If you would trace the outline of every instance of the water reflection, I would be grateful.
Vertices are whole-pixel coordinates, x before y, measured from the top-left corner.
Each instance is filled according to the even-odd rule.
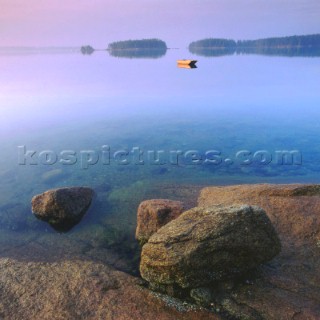
[[[19,55],[1,56],[3,63],[0,76],[2,106],[1,111],[0,141],[3,155],[0,159],[0,255],[13,256],[24,253],[21,244],[30,243],[30,252],[34,253],[37,247],[51,257],[57,252],[71,257],[81,252],[88,258],[102,259],[120,269],[136,272],[138,267],[134,237],[136,222],[136,209],[141,201],[150,198],[170,198],[183,201],[193,199],[197,185],[256,183],[319,182],[319,100],[319,64],[317,59],[283,59],[248,56],[225,57],[220,59],[203,59],[197,72],[184,72],[174,64],[182,57],[196,58],[186,50],[122,50],[96,53],[85,59],[78,47],[63,54],[21,56],[22,50],[15,50]],[[31,212],[30,201],[33,196],[49,189],[75,185],[92,187],[98,195],[88,213],[67,235],[57,234],[45,223],[36,219]],[[79,156],[83,150],[99,150],[104,145],[109,145],[112,150],[130,150],[139,146],[146,156],[144,165],[120,165],[116,164],[104,165],[101,161],[85,170],[81,169],[81,157],[75,165],[41,165],[39,157],[41,150],[53,150],[57,155],[63,150],[75,150]],[[303,156],[303,165],[254,164],[244,166],[224,160],[233,159],[239,150],[250,150],[253,156],[257,150],[269,150],[272,155],[279,150],[300,150]],[[152,165],[147,163],[148,150],[165,150],[170,156],[172,151],[188,153],[188,157],[178,164]],[[190,165],[193,155],[192,150],[198,150],[202,156],[209,150],[221,151],[219,164]],[[33,159],[38,165],[17,165],[17,147],[22,145],[37,152]],[[111,53],[128,58],[148,58],[133,62],[129,59],[114,59]],[[166,54],[165,58],[156,61],[148,59]],[[28,50],[39,53],[47,50]]]
[[[201,56],[208,57],[215,57],[231,55],[251,54],[258,55],[276,56],[293,57],[320,57],[320,46],[318,47],[292,47],[294,48],[282,47],[277,48],[271,47],[260,47],[256,48],[254,47],[232,48],[204,48],[206,47],[191,48],[189,49],[190,53]]]
[[[177,66],[179,68],[190,69],[194,69],[198,67],[194,64],[190,65],[182,64],[178,63]]]
[[[160,58],[166,55],[167,49],[165,48],[158,48],[156,49],[109,49],[108,51],[111,56],[121,58],[146,58],[155,59]]]
[[[235,53],[240,54],[253,54],[262,55],[275,56],[296,57],[320,57],[320,46],[318,47],[298,47],[288,48],[284,47],[276,48],[269,47],[257,48],[242,48]]]
[[[210,57],[217,57],[221,56],[232,55],[236,53],[236,49],[234,48],[207,48],[204,47],[200,48],[189,48],[190,53],[201,56]]]
[[[194,54],[205,56],[217,56],[239,54],[255,54],[277,56],[282,56],[293,57],[297,56],[308,57],[320,56],[320,34],[314,34],[312,35],[293,36],[283,37],[267,38],[255,40],[242,40],[236,41],[231,39],[211,38],[204,39],[192,42],[189,46],[189,51]]]

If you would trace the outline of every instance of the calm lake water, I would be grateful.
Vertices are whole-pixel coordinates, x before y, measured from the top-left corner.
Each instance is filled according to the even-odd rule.
[[[20,257],[26,259],[47,259],[46,253],[53,257],[57,254],[70,257],[80,255],[92,259],[102,260],[124,270],[136,272],[137,247],[133,238],[136,221],[136,210],[140,201],[147,198],[164,197],[179,199],[191,197],[193,188],[200,186],[252,183],[318,183],[320,179],[320,89],[320,58],[235,55],[220,57],[203,57],[192,55],[185,49],[169,49],[165,56],[155,59],[133,59],[112,57],[106,52],[100,51],[90,55],[82,55],[79,48],[61,50],[45,50],[37,53],[16,50],[0,49],[0,140],[1,146],[0,169],[0,255]],[[30,202],[33,195],[61,186],[89,186],[96,190],[96,198],[82,222],[65,235],[56,232],[32,216]],[[176,59],[189,58],[199,60],[196,69],[177,69]],[[34,156],[25,155],[29,151],[35,151]]]

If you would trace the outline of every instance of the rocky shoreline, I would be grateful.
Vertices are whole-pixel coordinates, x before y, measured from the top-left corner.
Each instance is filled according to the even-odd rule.
[[[192,292],[192,297],[178,299],[167,294],[151,291],[145,281],[115,269],[104,262],[91,261],[80,250],[77,257],[56,259],[51,262],[24,260],[4,253],[0,255],[0,319],[153,319],[156,314],[157,319],[284,319],[320,319],[320,277],[318,271],[320,264],[320,185],[240,185],[239,186],[209,187],[202,189],[198,198],[198,207],[206,208],[232,206],[240,209],[244,205],[251,207],[257,206],[265,212],[279,237],[282,247],[281,252],[267,263],[257,265],[254,271],[245,270],[238,276],[220,281],[209,287],[209,291],[203,286]],[[161,224],[165,219],[162,214],[161,219],[155,225],[165,235],[169,224]],[[176,211],[173,216],[179,220],[184,214],[176,202]],[[38,250],[36,245],[30,239],[29,250],[34,252]],[[28,245],[21,244],[21,251],[27,250]]]

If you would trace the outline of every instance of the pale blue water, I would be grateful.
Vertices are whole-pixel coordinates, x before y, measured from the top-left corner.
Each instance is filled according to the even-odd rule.
[[[185,49],[169,50],[165,56],[158,59],[128,59],[111,57],[105,52],[96,52],[89,57],[73,51],[40,54],[1,54],[0,95],[0,143],[1,147],[0,168],[0,224],[2,247],[0,254],[11,256],[19,246],[27,243],[36,244],[47,250],[67,241],[69,248],[59,247],[61,252],[79,254],[78,247],[82,254],[109,262],[103,250],[124,248],[122,255],[130,258],[135,248],[133,238],[137,205],[143,199],[157,197],[183,198],[182,193],[171,191],[193,186],[253,183],[318,183],[320,179],[319,169],[320,149],[319,145],[320,127],[320,58],[293,58],[246,55],[211,58],[193,56]],[[30,203],[31,197],[52,187],[86,185],[96,189],[96,198],[85,219],[67,235],[56,234],[50,227],[32,217]],[[198,59],[198,69],[177,69],[176,60],[182,58]],[[77,162],[73,165],[61,163],[67,150],[76,153]],[[37,153],[33,159],[21,156],[22,146]],[[56,155],[58,160],[53,164],[45,164],[45,153],[51,156]],[[285,150],[292,152],[292,163],[290,157],[281,162],[281,153]],[[159,151],[160,165],[151,160]],[[47,150],[41,158],[39,152]],[[130,153],[126,156],[122,155],[124,150]],[[110,152],[110,165],[107,160]]]

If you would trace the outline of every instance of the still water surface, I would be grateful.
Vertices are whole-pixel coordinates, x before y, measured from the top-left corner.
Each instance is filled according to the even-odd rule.
[[[191,200],[197,187],[205,185],[218,185],[252,183],[320,182],[320,120],[320,58],[235,55],[220,57],[198,57],[189,53],[186,49],[168,50],[165,56],[155,59],[139,59],[116,58],[102,51],[89,56],[81,55],[77,48],[44,52],[1,51],[0,60],[0,143],[1,147],[0,168],[0,255],[17,257],[23,259],[46,259],[50,257],[77,256],[104,261],[124,270],[136,272],[136,245],[133,239],[137,206],[141,200],[156,197]],[[51,188],[76,185],[93,187],[97,194],[90,210],[82,222],[67,234],[59,234],[32,216],[30,205],[32,196]],[[176,60],[183,58],[198,59],[198,69],[177,69]],[[72,164],[66,164],[66,151],[73,152]],[[23,152],[30,150],[37,152],[33,158],[24,157]],[[281,156],[284,150],[292,151],[292,160]]]

